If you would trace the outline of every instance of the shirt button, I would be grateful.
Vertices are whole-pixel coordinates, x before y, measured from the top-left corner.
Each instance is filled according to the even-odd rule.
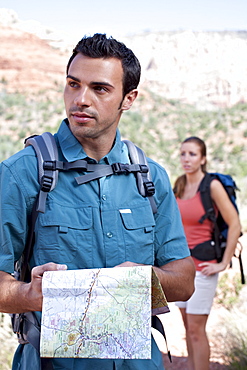
[[[102,200],[106,201],[105,200],[107,199],[106,195],[102,195]]]
[[[106,234],[108,238],[112,238],[113,234],[110,232],[109,232]]]

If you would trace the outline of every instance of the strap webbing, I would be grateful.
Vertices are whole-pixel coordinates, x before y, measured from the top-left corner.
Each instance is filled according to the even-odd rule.
[[[51,370],[55,369],[53,367],[52,359],[50,358],[40,358],[41,364],[41,370]]]
[[[111,165],[91,164],[87,165],[87,171],[91,172],[75,178],[78,184],[80,185],[88,182],[94,180],[98,179],[102,177],[115,174],[116,175],[123,174],[127,175],[130,173],[136,173],[141,172],[145,170],[143,167],[138,164],[129,164],[115,163]]]
[[[244,284],[245,284],[246,280],[245,282],[245,277],[244,273],[243,264],[241,253],[242,253],[243,247],[242,243],[238,240],[237,245],[237,249],[236,247],[234,256],[239,259],[239,263],[241,279],[241,283]]]
[[[23,260],[21,261],[20,272],[20,280],[25,282],[29,282],[30,280],[30,272],[29,263],[33,250],[34,240],[35,242],[34,231],[35,225],[38,214],[36,207],[37,199],[36,197],[36,200],[33,206],[29,221],[29,226],[27,238],[24,251],[23,254]]]
[[[216,178],[215,177],[210,175],[210,173],[205,173],[205,175],[201,182],[199,186],[200,196],[201,201],[203,205],[205,212],[205,213],[198,222],[203,223],[205,219],[209,219],[213,224],[213,236],[215,244],[216,257],[217,261],[220,261],[222,256],[222,252],[221,247],[219,243],[220,239],[220,233],[219,228],[217,224],[217,219],[213,203],[211,196],[210,187],[211,181]]]
[[[170,351],[169,352],[166,336],[163,325],[161,321],[158,316],[152,316],[151,320],[151,324],[153,328],[157,330],[161,333],[165,340],[167,351],[168,359],[169,357],[170,362],[172,362],[172,359]]]
[[[113,173],[111,166],[106,167],[108,168],[102,168],[90,173],[77,177],[75,179],[78,185],[84,184],[93,180],[95,180],[105,176],[112,175]]]
[[[139,163],[144,166],[148,167],[148,171],[144,172],[137,172],[136,176],[138,189],[140,193],[143,197],[147,197],[149,199],[152,210],[154,214],[157,213],[157,207],[155,202],[153,196],[155,192],[154,185],[152,181],[150,170],[148,165],[146,156],[144,152],[132,142],[128,140],[123,140],[123,142],[127,145],[129,153],[130,158],[132,163]]]
[[[241,283],[244,284],[245,284],[245,277],[244,273],[242,260],[241,253],[240,254],[238,258],[239,260],[240,269],[241,279]]]

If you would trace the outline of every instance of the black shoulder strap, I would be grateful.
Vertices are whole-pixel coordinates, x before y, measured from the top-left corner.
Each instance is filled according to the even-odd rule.
[[[198,222],[203,223],[205,219],[209,219],[213,224],[213,240],[215,244],[216,255],[217,259],[219,259],[221,255],[220,238],[220,233],[219,228],[217,224],[217,218],[210,192],[210,185],[212,180],[217,178],[209,173],[206,173],[199,186],[200,195],[201,199],[205,212],[205,213]]]
[[[48,192],[54,189],[56,185],[58,178],[58,170],[54,170],[54,165],[55,161],[58,161],[58,152],[56,142],[54,136],[50,132],[46,132],[41,135],[34,136],[29,138],[25,141],[25,147],[31,145],[35,150],[37,156],[38,164],[38,174],[40,186],[40,190],[37,203],[37,211],[44,213],[45,209],[46,200]]]
[[[205,213],[198,222],[202,223],[207,218],[215,224],[216,222],[216,217],[214,208],[213,203],[210,192],[210,186],[211,182],[215,177],[210,175],[209,173],[206,173],[199,186],[199,190],[201,199],[205,212]]]
[[[27,238],[24,251],[21,260],[16,263],[18,264],[19,262],[19,268],[17,268],[17,270],[19,269],[19,275],[20,273],[19,279],[22,281],[26,282],[30,282],[31,278],[30,274],[31,270],[29,266],[29,262],[32,254],[34,242],[35,238],[34,239],[34,234],[35,224],[37,219],[38,213],[36,205],[37,203],[37,198],[33,206],[31,214],[29,217],[29,226],[28,231]]]
[[[29,226],[27,238],[24,251],[21,260],[17,262],[16,270],[19,271],[19,279],[26,282],[30,281],[30,272],[29,263],[32,253],[35,238],[34,237],[34,232],[36,220],[39,212],[45,213],[45,209],[47,193],[55,188],[58,178],[58,171],[56,171],[49,169],[53,162],[58,159],[58,154],[55,140],[52,134],[47,132],[39,136],[35,135],[26,139],[25,142],[25,147],[32,145],[35,150],[38,162],[38,175],[40,186],[40,190],[33,206],[32,211],[29,217]],[[49,167],[44,166],[45,162]]]
[[[170,361],[172,364],[172,359],[170,351],[168,348],[167,340],[163,325],[161,321],[157,315],[151,317],[151,326],[155,329],[159,331],[163,336],[166,344],[167,354]]]
[[[235,250],[235,254],[233,255],[239,259],[239,263],[241,279],[241,283],[244,284],[245,284],[245,276],[243,267],[243,263],[241,255],[243,248],[243,247],[242,243],[238,240],[236,249]]]
[[[137,186],[140,194],[144,197],[148,197],[153,213],[157,213],[157,207],[155,202],[153,196],[155,192],[154,184],[152,181],[151,175],[146,156],[144,152],[137,146],[132,142],[128,140],[123,140],[123,142],[127,145],[129,153],[129,155],[131,163],[136,164],[144,165],[148,168],[148,172],[142,171],[144,172],[137,172],[136,174],[137,182]]]

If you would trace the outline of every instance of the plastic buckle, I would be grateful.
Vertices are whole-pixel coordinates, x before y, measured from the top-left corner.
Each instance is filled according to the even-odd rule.
[[[149,170],[147,165],[144,165],[140,164],[140,172],[143,173],[147,173]]]
[[[49,192],[52,186],[53,181],[53,177],[52,177],[45,175],[44,175],[41,180],[41,190],[45,192]]]
[[[44,161],[43,164],[43,169],[46,170],[55,171],[56,169],[56,161]]]
[[[25,338],[23,331],[23,320],[24,322],[23,314],[11,314],[11,319],[13,332],[17,335],[18,342],[21,344],[25,344],[29,343]]]
[[[16,334],[20,333],[20,329],[22,318],[20,314],[11,314],[10,317],[11,315],[11,320],[13,332]]]
[[[112,165],[112,169],[115,174],[121,174],[125,173],[125,174],[129,173],[129,165],[127,164],[117,163],[113,163]]]
[[[145,192],[146,190],[146,196],[151,196],[155,194],[155,190],[154,183],[151,181],[146,181],[148,182],[144,182]]]

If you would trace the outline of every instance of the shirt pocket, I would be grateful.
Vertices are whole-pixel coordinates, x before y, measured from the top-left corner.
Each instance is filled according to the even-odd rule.
[[[126,260],[138,263],[149,264],[153,265],[154,261],[154,234],[155,222],[154,217],[149,204],[137,207],[126,210],[120,210],[120,213],[123,226],[123,236],[126,248]]]
[[[88,263],[91,263],[92,257],[92,230],[93,226],[92,209],[91,207],[79,208],[64,206],[53,201],[47,205],[45,214],[40,214],[37,221],[35,235],[36,233],[35,251],[34,255],[37,259],[34,263],[41,264],[51,262],[67,264],[70,269],[77,268],[87,268]]]

